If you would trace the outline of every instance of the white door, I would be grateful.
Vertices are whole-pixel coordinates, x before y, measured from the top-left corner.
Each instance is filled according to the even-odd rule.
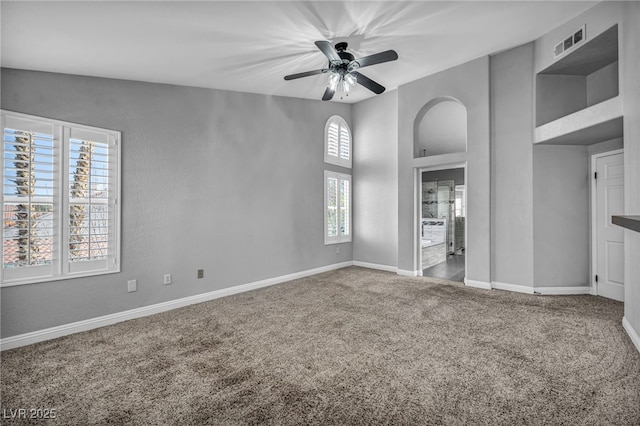
[[[596,269],[595,273],[597,278],[596,286],[598,295],[624,302],[624,229],[612,224],[611,216],[623,214],[624,210],[624,174],[623,153],[596,157],[596,197],[595,201],[596,207],[595,224],[596,244]]]

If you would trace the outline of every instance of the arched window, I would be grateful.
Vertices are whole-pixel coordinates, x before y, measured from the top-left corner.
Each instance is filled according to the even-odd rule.
[[[324,162],[349,168],[352,168],[351,145],[351,133],[349,127],[344,119],[340,116],[334,115],[328,119],[325,128],[325,147]]]
[[[351,242],[351,175],[328,170],[324,170],[324,244],[331,244]],[[346,122],[342,117],[335,115],[329,118],[325,126],[325,150],[324,159],[326,163],[348,168],[352,168],[352,159],[351,132]]]

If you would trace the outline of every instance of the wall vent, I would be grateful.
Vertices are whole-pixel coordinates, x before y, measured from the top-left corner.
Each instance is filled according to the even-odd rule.
[[[570,35],[566,37],[561,41],[554,46],[554,60],[573,50],[578,46],[584,43],[586,39],[586,25],[583,25],[582,27],[576,30]]]

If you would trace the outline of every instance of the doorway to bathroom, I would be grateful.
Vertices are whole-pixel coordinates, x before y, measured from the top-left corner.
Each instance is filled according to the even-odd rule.
[[[465,263],[466,197],[465,174],[464,167],[442,170],[426,170],[421,172],[421,216],[420,220],[421,262],[422,275],[454,281],[464,282],[465,272]]]

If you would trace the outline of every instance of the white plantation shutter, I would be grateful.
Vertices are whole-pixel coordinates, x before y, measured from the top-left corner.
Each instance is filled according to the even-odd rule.
[[[338,198],[339,200],[338,191],[338,178],[330,176],[326,178],[326,191],[327,203],[326,236],[329,237],[338,237]]]
[[[2,111],[3,133],[3,192],[2,285],[12,285],[99,274],[119,271],[119,164],[120,160],[118,144],[121,133],[15,113]]]
[[[350,168],[352,164],[351,153],[351,134],[348,126],[344,119],[338,116],[331,116],[327,122],[325,128],[325,162],[328,163]]]
[[[344,160],[349,161],[350,159],[350,149],[351,139],[350,134],[348,129],[346,125],[340,127],[340,152],[339,157]]]
[[[337,123],[333,122],[329,125],[327,132],[327,154],[332,157],[338,157],[340,150],[340,127]]]
[[[351,203],[351,194],[350,190],[351,182],[351,177],[350,175],[333,172],[325,170],[325,244],[330,244],[351,241],[351,211],[350,207]]]
[[[4,272],[3,277],[10,279],[20,279],[53,274],[52,264],[57,256],[54,248],[53,240],[56,229],[53,217],[58,213],[54,208],[54,193],[56,192],[54,174],[55,163],[59,160],[57,142],[54,137],[54,126],[27,119],[12,117],[3,117],[3,187],[2,196],[3,214],[2,263]]]
[[[340,236],[349,236],[350,232],[350,176],[349,179],[340,179],[340,188],[339,193],[340,201],[339,210],[340,216],[339,220],[340,230]]]
[[[116,204],[115,166],[115,138],[108,134],[78,129],[70,129],[68,148],[69,189],[68,218],[68,259],[70,272],[79,272],[98,269],[108,269],[115,262],[116,236],[115,232]]]

